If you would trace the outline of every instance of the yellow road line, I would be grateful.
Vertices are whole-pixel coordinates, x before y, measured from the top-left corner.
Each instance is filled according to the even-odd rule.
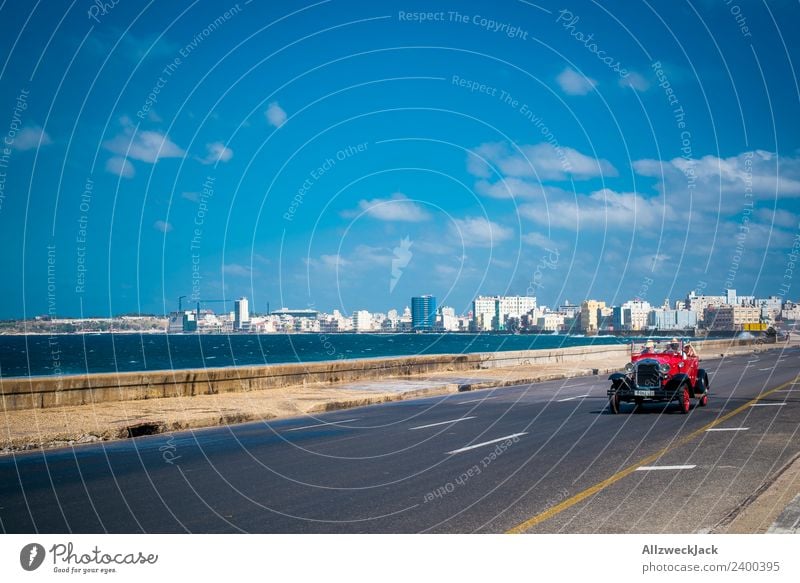
[[[749,409],[753,404],[770,395],[797,382],[800,378],[800,374],[792,380],[766,392],[728,413],[684,437],[678,441],[618,472],[606,479],[584,490],[541,513],[536,515],[506,531],[506,534],[520,534],[590,497],[629,475],[641,466],[650,465],[669,451],[684,445],[707,430],[726,421],[741,412]]]

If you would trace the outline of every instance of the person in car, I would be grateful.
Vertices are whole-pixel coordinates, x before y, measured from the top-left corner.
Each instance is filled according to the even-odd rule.
[[[697,356],[696,352],[691,344],[687,343],[684,347],[684,352],[686,356],[687,357],[692,358]]]
[[[655,344],[652,340],[648,340],[645,344],[641,352],[641,354],[648,354],[653,353]]]
[[[677,354],[680,352],[680,343],[677,338],[673,338],[669,343],[667,347],[667,352],[671,352]]]

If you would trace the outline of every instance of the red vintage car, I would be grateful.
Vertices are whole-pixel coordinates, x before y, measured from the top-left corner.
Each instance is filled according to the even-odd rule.
[[[611,386],[608,391],[610,413],[619,413],[621,403],[633,402],[639,411],[646,402],[665,402],[678,401],[682,413],[688,413],[691,406],[691,399],[696,397],[699,406],[707,406],[709,382],[707,372],[699,366],[699,359],[691,346],[683,341],[673,339],[669,341],[655,342],[651,340],[639,345],[631,344],[631,360],[625,367],[624,371],[610,375]]]

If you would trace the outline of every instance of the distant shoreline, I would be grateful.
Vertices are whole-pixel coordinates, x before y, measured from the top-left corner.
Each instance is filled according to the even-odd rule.
[[[503,331],[445,331],[437,332],[355,331],[326,332],[308,331],[259,333],[239,332],[189,333],[169,333],[163,330],[126,330],[92,331],[82,330],[71,332],[0,332],[0,337],[7,336],[71,336],[94,335],[129,335],[133,334],[150,335],[162,335],[172,337],[217,337],[232,336],[255,337],[304,336],[324,335],[341,336],[351,335],[362,336],[376,335],[381,336],[444,336],[448,335],[479,336],[559,336],[577,338],[606,337],[661,338],[681,337],[694,339],[711,338],[731,338],[743,332],[741,331],[715,331],[702,335],[690,334],[685,330],[672,331],[668,330],[642,331],[606,331],[588,334],[583,333],[543,332],[523,332],[515,333]]]

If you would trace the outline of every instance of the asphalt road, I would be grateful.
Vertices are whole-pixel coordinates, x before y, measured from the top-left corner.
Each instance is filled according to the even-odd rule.
[[[800,384],[790,384],[800,372],[800,348],[703,361],[711,377],[710,405],[681,415],[677,405],[650,404],[637,414],[623,404],[623,415],[607,413],[605,375],[397,402],[307,417],[137,438],[132,440],[0,457],[0,528],[5,533],[180,532],[506,532],[704,532],[718,523],[800,450]]]

